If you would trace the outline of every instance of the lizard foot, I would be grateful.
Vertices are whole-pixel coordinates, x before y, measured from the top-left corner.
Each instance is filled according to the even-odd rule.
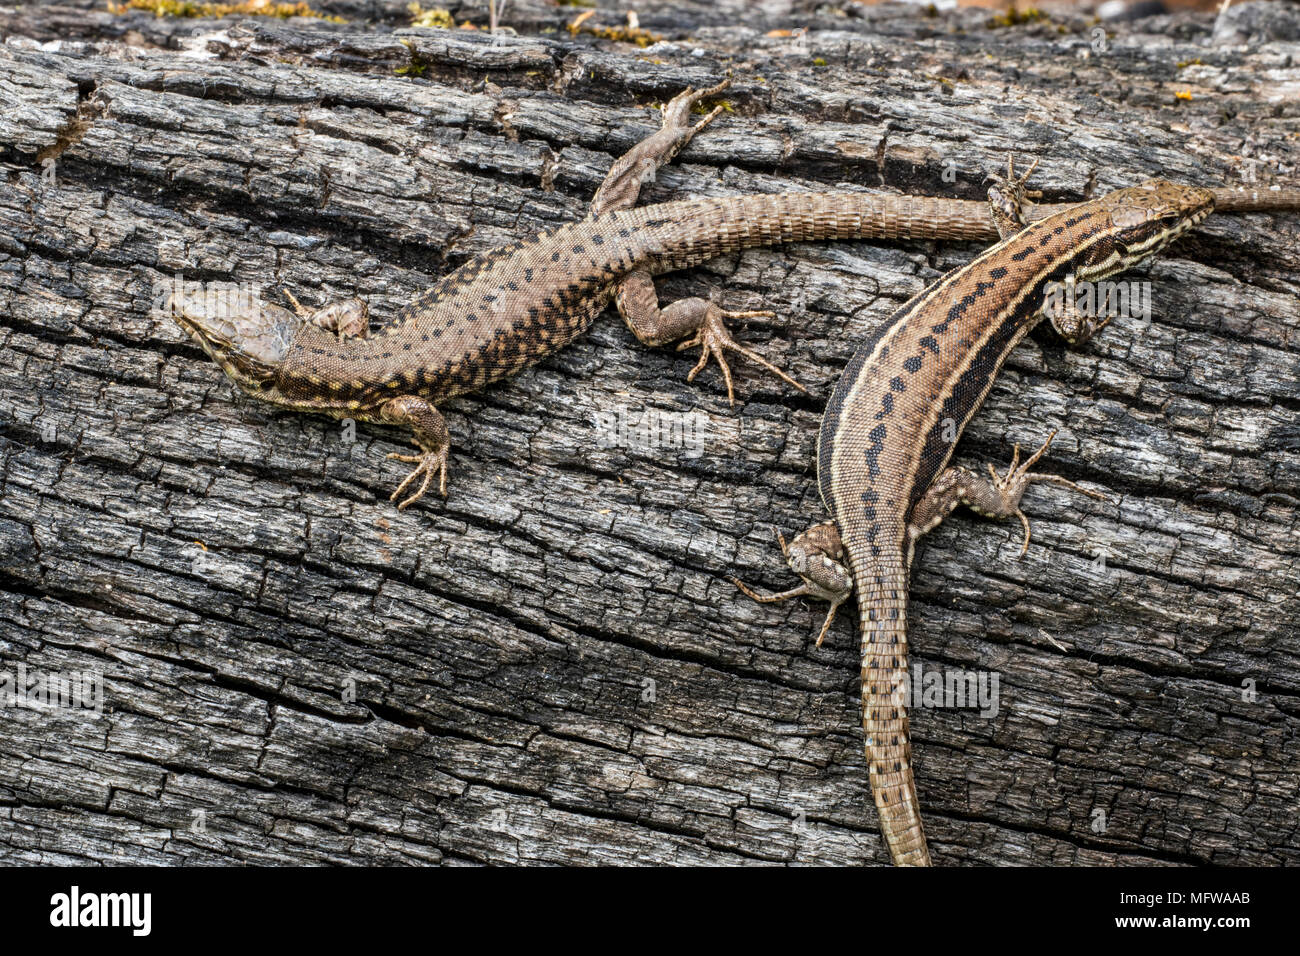
[[[703,129],[723,111],[723,106],[718,106],[693,125],[688,122],[692,110],[699,101],[715,96],[728,88],[733,81],[729,78],[708,89],[698,90],[688,88],[678,94],[663,107],[663,128],[668,129],[690,129],[687,139]]]
[[[820,647],[834,620],[839,607],[851,594],[853,586],[852,574],[845,565],[845,555],[835,522],[824,522],[803,531],[788,545],[783,535],[778,531],[777,536],[783,554],[792,570],[802,578],[803,583],[793,589],[773,594],[767,594],[754,590],[735,577],[728,578],[743,594],[760,603],[774,603],[801,596],[807,596],[829,602],[830,606],[816,641],[816,646]]]
[[[687,381],[692,382],[707,365],[711,357],[717,360],[726,384],[730,403],[734,406],[734,390],[731,372],[725,357],[725,351],[732,351],[744,356],[770,371],[789,384],[806,393],[808,389],[763,357],[737,343],[726,327],[724,319],[753,318],[775,318],[776,313],[768,310],[744,311],[731,311],[709,304],[704,316],[694,337],[677,345],[678,351],[697,346],[701,349],[700,360],[687,376]]]
[[[1026,223],[1025,210],[1031,199],[1039,199],[1043,196],[1041,190],[1027,190],[1026,183],[1038,165],[1038,159],[1034,160],[1026,171],[1019,176],[1015,174],[1013,157],[1008,153],[1007,175],[991,174],[986,181],[990,180],[995,184],[987,191],[993,217],[998,228],[1001,238],[1005,239],[1019,231]]]
[[[417,478],[423,478],[416,492],[397,506],[401,511],[423,496],[435,472],[440,475],[439,490],[444,499],[447,494],[447,462],[450,446],[450,439],[444,418],[427,400],[418,396],[406,395],[388,400],[380,408],[375,418],[382,423],[402,425],[412,430],[412,440],[421,450],[420,454],[412,455],[390,453],[387,457],[416,465],[390,497],[390,501],[396,501]]]
[[[427,451],[417,455],[406,455],[398,453],[389,453],[386,458],[417,464],[390,497],[390,501],[396,501],[417,478],[423,476],[420,486],[412,495],[398,504],[398,510],[403,510],[424,495],[434,474],[439,473],[439,493],[445,498],[447,494],[447,461],[449,449],[445,446],[439,450]]]
[[[1024,539],[1019,558],[1023,558],[1027,551],[1031,536],[1030,524],[1018,505],[1027,485],[1034,481],[1045,481],[1066,487],[1098,500],[1108,500],[1106,495],[1084,488],[1073,482],[1055,475],[1032,473],[1028,470],[1048,451],[1056,433],[1054,429],[1039,449],[1021,465],[1020,460],[1020,447],[1017,443],[1013,449],[1013,457],[1005,476],[999,476],[991,462],[988,469],[992,478],[992,487],[1001,497],[1000,510],[1003,515],[1014,515],[1019,519],[1024,530]],[[971,505],[978,511],[983,510],[975,505]]]
[[[289,289],[285,288],[283,292],[298,316],[324,330],[335,333],[340,341],[352,338],[362,338],[368,334],[369,327],[368,306],[366,302],[358,298],[341,299],[315,310],[309,309],[301,304]]]
[[[709,125],[725,108],[719,105],[696,122],[692,122],[692,110],[700,100],[716,95],[731,85],[728,79],[710,88],[698,91],[688,88],[662,106],[662,124],[660,129],[616,160],[592,201],[590,215],[595,216],[612,211],[630,208],[634,205],[643,186],[654,181],[659,169],[674,158],[691,140],[693,136]]]

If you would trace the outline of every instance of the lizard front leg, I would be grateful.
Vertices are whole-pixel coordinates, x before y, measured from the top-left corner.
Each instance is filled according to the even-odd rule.
[[[285,289],[284,293],[299,317],[320,328],[336,334],[340,341],[352,338],[361,338],[367,336],[369,331],[368,307],[365,301],[359,298],[351,298],[336,300],[320,308],[313,310],[304,307],[289,290]]]
[[[1011,517],[1018,517],[1024,530],[1024,538],[1019,557],[1023,557],[1027,551],[1031,536],[1030,524],[1019,505],[1023,494],[1030,482],[1043,481],[1058,484],[1099,500],[1107,500],[1105,495],[1085,488],[1058,476],[1031,472],[1030,468],[1047,452],[1056,433],[1054,429],[1038,451],[1021,465],[1019,444],[1014,445],[1012,461],[1005,475],[1000,476],[992,464],[988,465],[991,481],[963,467],[950,467],[940,475],[913,508],[908,525],[909,542],[913,547],[918,539],[938,525],[959,505],[965,505],[979,514],[998,520]]]
[[[650,272],[636,269],[623,278],[616,288],[615,303],[632,333],[645,345],[660,346],[683,340],[677,350],[700,346],[701,358],[686,378],[692,382],[712,357],[717,359],[727,387],[729,400],[734,405],[734,388],[730,368],[724,356],[728,350],[745,356],[800,390],[807,391],[801,384],[760,356],[735,342],[725,325],[725,319],[775,317],[771,311],[727,311],[701,298],[684,299],[661,309]],[[663,127],[617,160],[593,200],[590,216],[628,208],[636,203],[642,186],[653,180],[659,168],[669,163],[694,135],[711,123],[723,109],[719,106],[694,123],[691,111],[698,102],[726,90],[731,81],[725,80],[714,87],[698,91],[688,89],[677,95],[663,109]]]
[[[995,174],[989,177],[995,183],[987,192],[993,220],[1003,240],[1020,231],[1028,221],[1027,209],[1031,199],[1041,198],[1041,191],[1026,189],[1027,181],[1039,162],[1035,160],[1019,177],[1015,174],[1013,158],[1009,155],[1006,176]],[[1110,323],[1113,316],[1088,315],[1077,308],[1075,275],[1068,273],[1058,285],[1051,287],[1040,312],[1070,345],[1077,346],[1086,341]]]
[[[423,398],[408,395],[387,400],[371,418],[381,423],[407,426],[411,429],[413,442],[422,449],[419,455],[389,454],[385,457],[417,465],[390,495],[390,501],[396,501],[417,479],[421,479],[418,490],[397,505],[402,511],[424,495],[435,472],[439,477],[439,493],[445,498],[447,494],[447,463],[450,447],[450,437],[445,420],[435,407]],[[369,336],[368,305],[359,297],[336,300],[316,310],[306,309],[287,288],[284,293],[299,316],[311,324],[336,335],[340,341]]]
[[[396,501],[417,478],[422,478],[419,488],[409,497],[398,504],[398,509],[403,510],[424,495],[434,474],[439,474],[439,493],[445,498],[447,494],[447,461],[450,445],[450,438],[445,419],[432,404],[417,396],[409,395],[386,400],[373,419],[383,423],[407,426],[412,430],[412,440],[422,450],[419,455],[388,454],[387,458],[415,464],[414,468],[390,496],[390,501]]]
[[[1041,191],[1026,189],[1027,181],[1038,165],[1038,160],[1034,160],[1025,172],[1019,176],[1015,174],[1013,156],[1008,154],[1006,177],[996,174],[987,177],[995,183],[987,192],[993,220],[1001,238],[1005,240],[1021,230],[1028,222],[1027,208],[1031,199],[1039,199],[1042,195]]]

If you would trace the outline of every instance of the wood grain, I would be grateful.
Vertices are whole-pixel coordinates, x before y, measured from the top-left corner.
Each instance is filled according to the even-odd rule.
[[[218,369],[150,306],[168,278],[287,287],[308,305],[361,294],[379,317],[466,257],[580,215],[611,161],[658,125],[652,104],[732,72],[729,111],[648,188],[648,199],[836,186],[977,198],[1008,152],[1041,162],[1037,182],[1058,202],[1157,176],[1209,185],[1294,182],[1300,159],[1300,50],[1277,25],[1296,5],[1276,4],[1261,28],[1249,3],[1231,13],[1251,42],[1212,44],[1212,16],[1183,13],[1114,26],[1102,49],[1082,18],[993,29],[978,9],[931,17],[907,8],[775,3],[753,10],[686,2],[642,4],[641,25],[665,38],[648,49],[563,29],[576,10],[512,2],[513,34],[405,29],[404,3],[320,4],[352,22],[161,19],[89,3],[0,9],[0,669],[103,674],[103,715],[4,708],[0,750],[0,861],[51,863],[884,863],[857,725],[856,652],[848,619],[814,649],[822,607],[754,605],[734,592],[728,574],[770,589],[791,586],[772,537],[822,518],[812,473],[819,409],[860,336],[976,246],[846,243],[753,252],[660,282],[666,297],[715,289],[724,306],[781,313],[741,335],[813,389],[809,398],[743,367],[733,410],[714,369],[686,385],[694,356],[641,348],[612,311],[571,348],[513,380],[450,404],[451,494],[399,514],[386,498],[405,470],[382,454],[407,448],[399,432],[275,412],[236,395]],[[1060,428],[1048,467],[1108,491],[1107,505],[1039,484],[1026,497],[1035,543],[1018,563],[1019,530],[959,513],[929,538],[913,575],[912,656],[925,669],[998,674],[998,713],[923,708],[912,717],[918,783],[932,851],[938,864],[1296,864],[1300,738],[1300,219],[1257,215],[1212,220],[1150,267],[1152,321],[1116,325],[1077,352],[1042,331],[1019,348],[957,454],[978,469]],[[621,14],[603,9],[589,23],[618,27]],[[691,428],[681,441],[649,424]]]

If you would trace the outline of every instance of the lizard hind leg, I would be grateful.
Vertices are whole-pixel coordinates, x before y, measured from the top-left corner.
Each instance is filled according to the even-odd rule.
[[[699,346],[700,359],[687,376],[687,382],[693,382],[698,373],[706,367],[710,358],[716,359],[726,384],[730,404],[735,404],[733,381],[729,365],[724,355],[728,350],[742,355],[771,372],[792,386],[807,394],[808,389],[781,369],[760,355],[736,342],[725,325],[725,319],[746,318],[775,318],[776,313],[769,310],[737,311],[724,310],[709,302],[697,298],[678,301],[669,306],[669,311],[678,307],[699,309],[703,305],[703,316],[693,338],[677,344],[677,351]]]
[[[747,596],[761,603],[772,603],[802,596],[828,601],[830,605],[815,644],[820,648],[841,604],[852,594],[853,580],[851,572],[844,563],[845,555],[837,527],[832,520],[808,528],[788,544],[778,531],[777,537],[787,562],[803,583],[792,589],[774,594],[765,594],[751,588],[736,578],[730,578],[733,584]]]
[[[590,216],[632,207],[636,203],[642,186],[654,180],[659,168],[668,163],[689,143],[692,137],[709,125],[720,113],[724,107],[718,106],[695,123],[691,122],[692,109],[702,100],[716,95],[731,86],[731,80],[727,79],[710,88],[702,90],[686,88],[663,107],[661,128],[617,159],[593,199],[589,212]]]
[[[725,319],[775,317],[770,311],[726,311],[701,298],[685,299],[661,309],[650,271],[636,267],[619,281],[616,293],[617,308],[632,332],[645,345],[659,346],[682,340],[678,350],[697,346],[701,348],[700,361],[687,376],[691,382],[713,357],[717,359],[727,387],[729,400],[734,406],[734,386],[725,353],[729,351],[748,357],[803,392],[806,388],[767,360],[737,343],[726,328]],[[642,186],[653,180],[658,171],[721,113],[721,105],[692,123],[693,112],[700,101],[716,95],[731,86],[729,78],[708,89],[682,91],[664,106],[662,127],[615,161],[594,198],[588,214],[593,217],[633,207],[639,197]],[[602,242],[618,241],[618,235],[601,236]]]
[[[766,310],[744,311],[726,310],[704,299],[696,297],[679,300],[661,309],[651,275],[643,271],[633,271],[622,281],[615,297],[616,306],[634,335],[644,344],[656,346],[679,340],[678,351],[694,347],[700,347],[700,359],[686,377],[691,383],[713,357],[717,360],[727,388],[729,402],[734,405],[734,382],[725,354],[730,351],[750,359],[801,391],[808,391],[803,385],[757,353],[737,343],[726,326],[726,319],[774,318],[776,313]]]

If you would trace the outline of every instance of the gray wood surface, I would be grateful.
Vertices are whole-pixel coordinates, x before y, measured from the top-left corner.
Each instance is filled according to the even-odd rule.
[[[1300,162],[1300,17],[1294,4],[1242,4],[1222,23],[1188,14],[1109,24],[1104,42],[1084,17],[994,27],[987,12],[801,3],[641,3],[641,26],[664,38],[648,48],[564,29],[580,11],[536,1],[509,5],[510,35],[406,28],[405,3],[322,3],[351,22],[169,19],[87,3],[0,7],[0,672],[102,674],[103,712],[0,708],[0,861],[98,863],[884,863],[862,755],[851,613],[814,649],[821,605],[757,606],[736,594],[728,574],[774,590],[791,585],[772,536],[822,518],[811,460],[821,405],[860,337],[976,245],[856,242],[756,251],[661,281],[664,297],[715,292],[728,308],[775,308],[780,319],[739,333],[814,390],[805,397],[741,362],[734,410],[714,368],[686,385],[694,355],[641,348],[612,311],[573,346],[514,379],[450,404],[452,492],[399,514],[386,498],[406,469],[383,454],[408,449],[400,432],[278,412],[244,398],[153,304],[170,278],[290,289],[309,305],[361,294],[379,317],[468,256],[579,216],[612,160],[658,125],[653,104],[731,72],[730,109],[648,188],[648,199],[837,186],[976,198],[1008,152],[1042,162],[1036,179],[1052,200],[1073,200],[1155,175],[1209,185],[1295,183]],[[916,563],[911,622],[916,665],[999,677],[998,711],[924,707],[912,715],[919,788],[933,854],[939,864],[1296,864],[1300,746],[1300,217],[1258,215],[1212,220],[1135,278],[1151,281],[1151,322],[1117,324],[1079,351],[1037,333],[1019,349],[959,448],[958,461],[981,468],[1060,429],[1046,468],[1109,493],[1107,504],[1038,484],[1025,500],[1036,536],[1021,562],[1019,530],[959,513],[930,536]],[[588,26],[626,25],[605,3]],[[483,4],[463,4],[456,17],[485,23]]]

